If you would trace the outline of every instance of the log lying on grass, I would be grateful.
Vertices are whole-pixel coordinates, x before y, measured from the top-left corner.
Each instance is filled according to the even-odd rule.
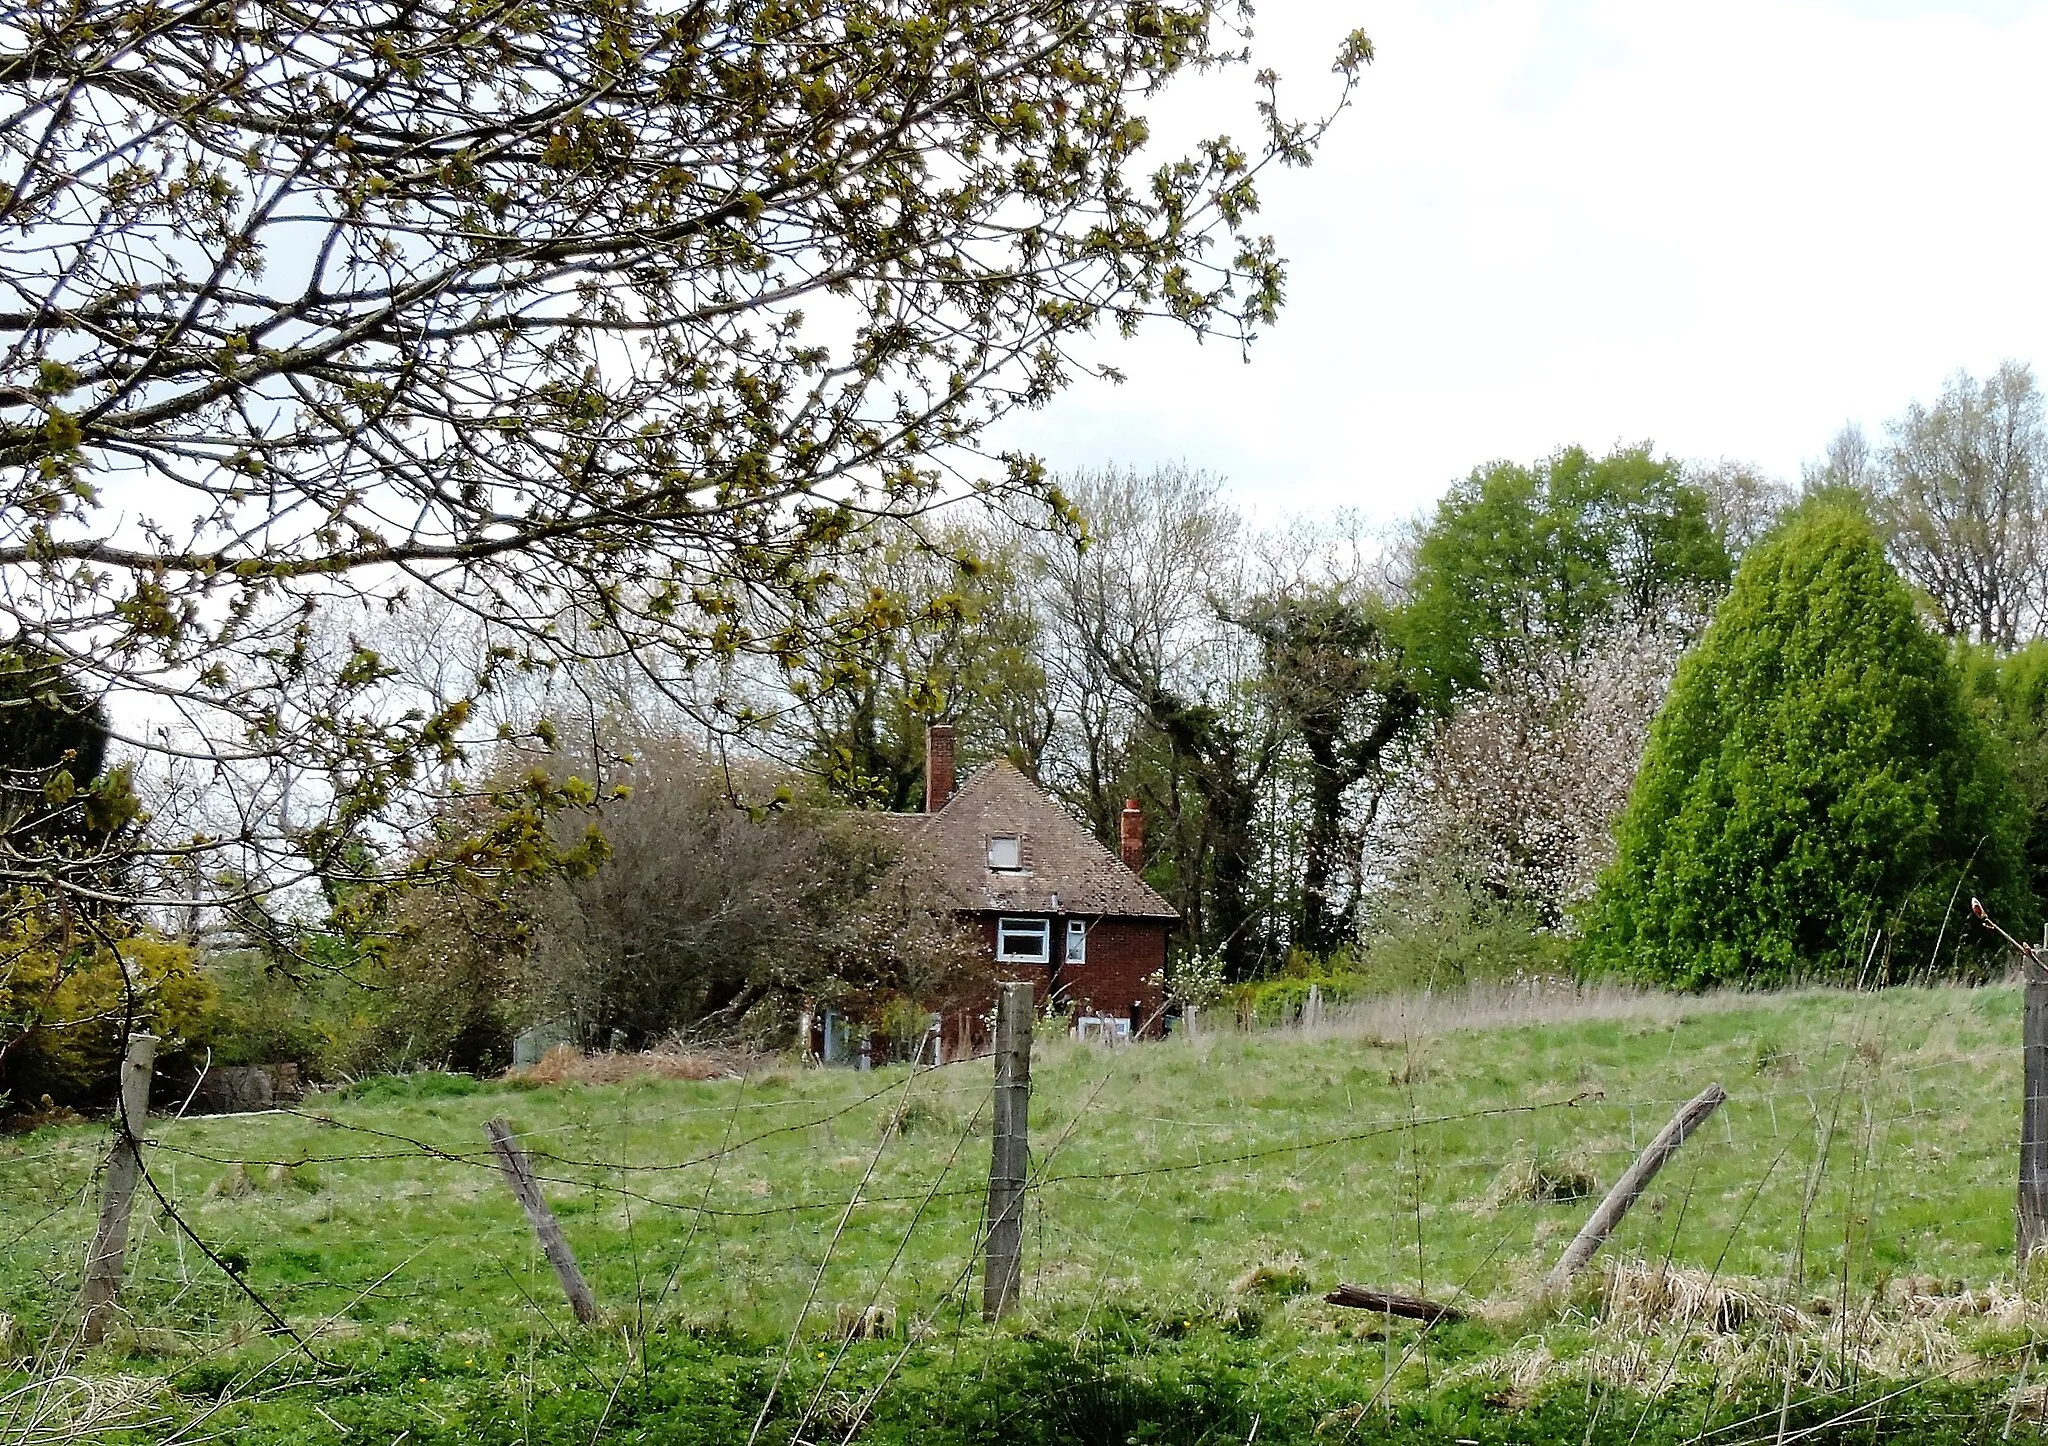
[[[1425,1322],[1429,1324],[1458,1322],[1466,1318],[1466,1313],[1454,1307],[1420,1298],[1402,1295],[1349,1284],[1340,1284],[1323,1298],[1329,1303],[1346,1307],[1370,1310]]]

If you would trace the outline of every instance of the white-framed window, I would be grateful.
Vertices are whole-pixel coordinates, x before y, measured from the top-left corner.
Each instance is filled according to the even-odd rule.
[[[1084,921],[1079,919],[1069,919],[1067,923],[1065,943],[1065,962],[1072,964],[1084,963],[1086,958],[1087,927]]]
[[[987,860],[989,868],[1000,870],[1017,870],[1022,868],[1020,836],[1013,834],[989,836],[987,847]]]
[[[999,961],[1044,964],[1050,963],[1051,920],[1044,918],[1002,916],[998,918],[996,956]]]

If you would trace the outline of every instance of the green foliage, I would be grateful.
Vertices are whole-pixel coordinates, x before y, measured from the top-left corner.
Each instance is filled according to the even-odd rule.
[[[1565,977],[1571,972],[1572,944],[1558,933],[1545,929],[1535,908],[1526,902],[1503,898],[1456,877],[1444,876],[1414,881],[1383,903],[1373,925],[1356,952],[1356,969],[1372,993],[1453,989],[1470,984],[1509,980]]]
[[[100,774],[108,736],[103,713],[65,672],[54,655],[30,645],[17,643],[0,648],[0,759],[5,759],[5,786],[10,790],[28,785],[41,792],[45,776],[63,768],[77,785],[84,786]],[[38,775],[31,780],[16,776],[24,772]]]
[[[1956,649],[1958,668],[1971,703],[2001,747],[2009,774],[2026,811],[2025,875],[2038,911],[2048,898],[2048,639],[2036,639],[2020,650],[2002,656],[1987,646],[1963,644]]]
[[[1413,600],[1406,618],[1409,657],[1423,694],[1437,707],[1485,686],[1490,674],[1524,668],[1546,652],[1573,653],[1591,631],[1617,614],[1646,618],[1679,598],[1724,587],[1731,569],[1728,552],[1709,521],[1707,496],[1670,460],[1656,458],[1646,443],[1597,457],[1571,446],[1530,467],[1504,461],[1475,471],[1446,495],[1420,540],[1414,563]]]
[[[296,939],[297,960],[278,960],[257,949],[225,951],[206,957],[202,967],[213,988],[213,1002],[196,1030],[196,1039],[212,1051],[215,1064],[234,1066],[295,1062],[312,1081],[329,1081],[382,1063],[372,1043],[379,1020],[401,1006],[356,970],[354,955],[328,936],[313,935]]]
[[[1680,667],[1617,834],[1617,855],[1589,912],[1585,959],[1591,969],[1693,988],[1722,983],[1765,986],[1824,976],[1889,979],[1920,972],[1976,974],[1992,963],[1948,907],[1975,893],[2023,936],[2037,926],[2019,879],[2022,820],[2004,772],[1962,693],[1943,646],[1920,625],[1913,602],[1861,515],[1812,503],[1750,553],[1706,635]]]
[[[1573,942],[1546,928],[1527,904],[1501,898],[1449,876],[1431,876],[1379,897],[1371,925],[1358,945],[1319,956],[1296,950],[1279,976],[1236,986],[1227,992],[1240,1019],[1269,1027],[1301,1019],[1311,986],[1317,988],[1326,1019],[1334,1007],[1367,999],[1407,993],[1457,991],[1473,985],[1568,978],[1573,969]]]
[[[113,1085],[129,1025],[163,1039],[158,1055],[168,1063],[202,1029],[214,996],[189,947],[146,933],[121,931],[106,923],[88,932],[69,929],[62,913],[45,907],[22,907],[7,915],[0,932],[0,1048],[0,1086],[18,1105],[31,1106],[46,1094],[59,1104],[96,1100]]]
[[[1358,893],[1352,867],[1361,851],[1353,793],[1362,785],[1385,787],[1387,754],[1411,734],[1422,713],[1422,699],[1414,687],[1400,642],[1396,613],[1384,600],[1356,589],[1326,583],[1254,599],[1240,620],[1260,645],[1259,701],[1300,746],[1306,802],[1301,882],[1290,936],[1298,947],[1321,953],[1335,948],[1355,934]]]

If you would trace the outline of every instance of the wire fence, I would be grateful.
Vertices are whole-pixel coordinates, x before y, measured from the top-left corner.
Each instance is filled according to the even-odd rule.
[[[1987,1291],[2016,1298],[2027,1342],[2048,1319],[2010,1267],[2019,1084],[2017,992],[1997,988],[1819,996],[1463,1031],[1440,1020],[1400,1036],[1335,1018],[1310,1030],[1232,1033],[1113,1049],[1057,1040],[1035,1059],[1023,1309],[1084,1335],[1109,1318],[1227,1322],[1264,1307],[1347,1331],[1359,1324],[1317,1297],[1343,1279],[1435,1294],[1476,1310],[1526,1297],[1605,1186],[1700,1085],[1719,1079],[1730,1098],[1631,1216],[1607,1256],[1684,1271],[1694,1293],[1725,1287],[1780,1304],[1816,1340],[1855,1314],[1901,1316],[1900,1281],[1952,1325]],[[567,1314],[481,1132],[486,1116],[505,1113],[601,1302],[637,1332],[710,1324],[781,1341],[773,1394],[799,1350],[825,1353],[799,1416],[811,1417],[848,1341],[883,1328],[911,1344],[960,1327],[986,1221],[988,1060],[861,1074],[770,1066],[741,1080],[335,1099],[257,1116],[154,1121],[122,1300],[140,1348],[199,1353],[263,1330],[310,1369],[368,1331],[399,1339],[512,1320],[559,1333]],[[106,1137],[80,1131],[0,1156],[0,1291],[40,1379],[68,1379],[76,1364],[74,1302]],[[1609,1373],[1648,1386],[1679,1370],[1674,1342],[1698,1323],[1670,1317],[1634,1341],[1645,1362]],[[1430,1356],[1428,1331],[1380,1332],[1387,1390]],[[1597,1334],[1614,1299],[1578,1302]],[[1951,1364],[1929,1354],[1913,1379],[1940,1381]],[[1786,1348],[1787,1380],[1805,1357]]]

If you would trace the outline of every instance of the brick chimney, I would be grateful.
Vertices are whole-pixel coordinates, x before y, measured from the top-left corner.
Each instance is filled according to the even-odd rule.
[[[954,730],[951,724],[933,723],[927,729],[925,811],[931,813],[939,811],[954,793],[956,780]]]
[[[1142,873],[1144,841],[1144,818],[1138,800],[1132,797],[1126,801],[1120,820],[1120,852],[1123,863],[1134,873]]]

